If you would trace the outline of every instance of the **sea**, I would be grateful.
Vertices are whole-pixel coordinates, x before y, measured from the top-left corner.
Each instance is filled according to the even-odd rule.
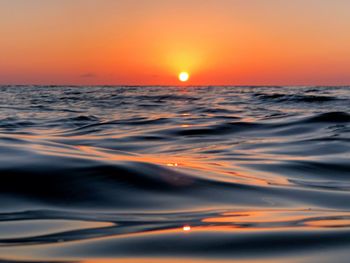
[[[350,256],[350,87],[311,87],[255,86],[251,87],[177,86],[17,86],[0,86],[0,262],[112,263],[174,263],[241,262],[246,263],[295,262],[348,263]]]

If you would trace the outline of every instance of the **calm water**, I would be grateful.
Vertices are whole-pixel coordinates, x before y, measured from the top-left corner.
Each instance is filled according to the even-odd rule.
[[[172,262],[349,262],[350,252],[350,87],[90,87],[72,87],[2,86],[0,93],[0,262],[136,262],[149,263]]]

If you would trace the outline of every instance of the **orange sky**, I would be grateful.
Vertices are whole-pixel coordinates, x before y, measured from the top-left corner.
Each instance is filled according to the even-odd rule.
[[[349,16],[350,0],[197,0],[53,0],[0,0],[0,84],[91,84],[170,85],[179,84],[177,76],[180,71],[187,71],[191,74],[190,85],[342,85],[350,84],[350,21]]]

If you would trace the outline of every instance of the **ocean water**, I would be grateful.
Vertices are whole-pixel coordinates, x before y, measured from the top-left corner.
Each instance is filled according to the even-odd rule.
[[[350,252],[350,87],[71,87],[49,86],[0,86],[0,262],[132,262],[147,263],[254,262],[349,262]]]

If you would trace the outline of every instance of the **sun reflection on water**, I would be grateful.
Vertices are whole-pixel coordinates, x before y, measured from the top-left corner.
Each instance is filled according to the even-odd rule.
[[[183,227],[183,231],[187,232],[191,231],[191,226],[187,225],[186,225],[184,226]]]

